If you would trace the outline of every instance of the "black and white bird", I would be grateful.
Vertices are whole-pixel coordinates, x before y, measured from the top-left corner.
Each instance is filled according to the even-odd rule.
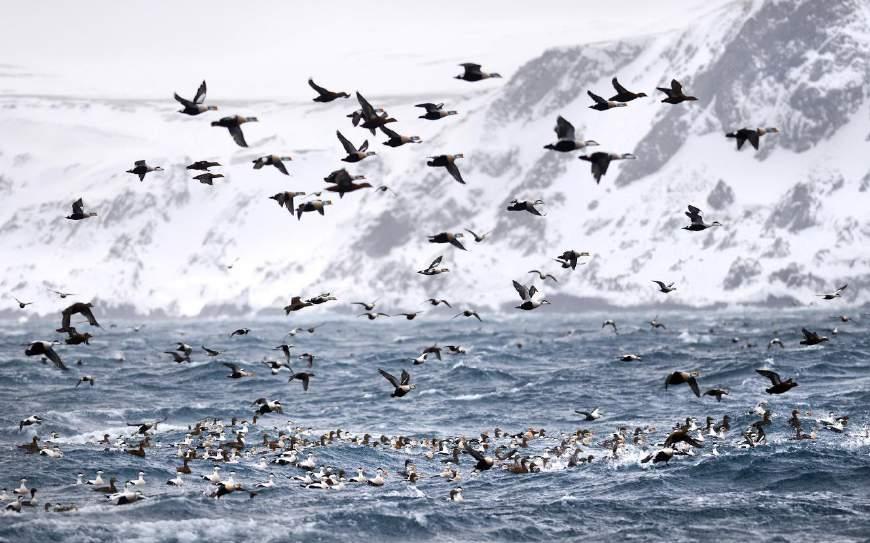
[[[590,162],[592,175],[595,179],[597,184],[600,183],[601,177],[607,173],[610,163],[616,160],[632,160],[637,159],[636,155],[629,153],[620,154],[603,152],[598,151],[587,155],[582,155],[577,158]]]
[[[462,238],[465,234],[459,233],[442,232],[437,234],[428,236],[428,241],[431,243],[440,243],[438,244],[448,243],[462,250],[468,251],[461,242],[459,238]]]
[[[726,138],[732,138],[736,140],[737,150],[741,150],[746,141],[749,141],[752,146],[755,150],[759,150],[760,137],[766,134],[778,133],[780,131],[776,128],[770,127],[768,128],[755,128],[757,129],[742,128],[732,132],[726,133]]]
[[[68,370],[53,347],[58,342],[41,340],[32,342],[28,345],[25,351],[25,355],[30,356],[44,356],[53,363],[56,368],[63,370]]]
[[[198,88],[193,100],[185,99],[174,92],[174,97],[183,107],[183,109],[177,112],[193,116],[198,115],[207,111],[218,110],[217,106],[209,105],[208,106],[204,105],[207,90],[206,81],[202,81],[201,85]]]
[[[666,294],[676,290],[675,283],[673,282],[667,284],[662,281],[656,280],[651,281],[655,283],[659,286],[659,291]]]
[[[358,148],[337,130],[336,135],[348,156],[341,159],[343,162],[353,163],[361,161],[370,156],[376,155],[375,151],[368,151],[369,143],[366,139]]]
[[[841,297],[842,293],[848,286],[848,284],[844,284],[833,292],[827,293],[817,294],[815,295],[820,297],[824,300],[830,300]]]
[[[597,407],[590,411],[575,410],[575,414],[576,413],[583,416],[585,421],[589,421],[589,422],[597,420],[601,418],[600,409]]]
[[[72,214],[67,216],[66,215],[66,219],[77,221],[97,216],[97,212],[85,212],[82,198],[78,198],[72,205]]]
[[[281,156],[273,154],[257,157],[253,162],[253,169],[261,169],[265,166],[273,166],[283,174],[286,175],[290,175],[283,161],[292,161],[292,157],[288,156]]]
[[[410,383],[411,376],[407,371],[403,369],[400,375],[400,379],[396,379],[396,377],[387,372],[382,369],[378,369],[379,373],[393,385],[394,390],[390,397],[396,397],[396,398],[404,396],[416,388],[416,385]]]
[[[595,146],[599,145],[597,141],[577,139],[574,126],[568,121],[560,115],[557,120],[554,130],[557,136],[557,142],[545,145],[545,149],[561,152],[570,152],[583,149],[588,146]]]
[[[134,162],[134,167],[126,172],[139,176],[140,182],[143,182],[147,173],[159,171],[163,171],[162,167],[158,166],[152,167],[147,165],[146,160],[138,160]]]
[[[515,289],[523,302],[514,308],[525,310],[532,310],[546,304],[550,304],[550,302],[543,297],[543,293],[540,292],[535,285],[527,287],[514,280],[512,283]]]
[[[313,101],[323,103],[327,103],[340,98],[348,98],[351,96],[346,92],[333,92],[315,83],[311,77],[308,81],[309,86],[318,93],[317,97],[313,98]]]
[[[449,268],[445,267],[440,267],[442,260],[443,256],[438,256],[431,262],[427,268],[417,271],[417,273],[428,276],[437,275],[443,273],[449,272]],[[450,308],[450,305],[445,303]],[[437,303],[432,305],[438,305]]]
[[[430,156],[428,158],[427,165],[431,167],[444,167],[453,178],[458,182],[462,184],[466,184],[455,162],[458,158],[464,158],[464,154],[458,153],[456,154],[449,154]]]
[[[700,209],[692,205],[688,205],[688,211],[685,212],[686,216],[690,218],[691,224],[682,228],[683,230],[692,231],[702,231],[717,226],[721,226],[721,222],[715,221],[709,224],[705,223]]]
[[[417,117],[429,120],[438,120],[448,116],[458,114],[458,112],[454,110],[443,110],[444,103],[421,103],[414,106],[425,109],[426,113]]]
[[[536,207],[544,204],[544,201],[539,199],[532,201],[522,201],[514,199],[509,204],[506,209],[509,211],[526,211],[537,216],[544,216],[544,214]]]

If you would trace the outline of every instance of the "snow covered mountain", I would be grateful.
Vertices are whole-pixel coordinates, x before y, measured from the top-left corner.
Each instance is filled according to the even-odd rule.
[[[0,289],[23,299],[53,300],[49,288],[66,289],[120,311],[188,315],[278,309],[292,296],[331,291],[343,302],[379,298],[383,310],[413,310],[428,296],[444,297],[462,307],[508,308],[519,302],[510,280],[531,281],[530,268],[554,273],[560,281],[542,287],[553,304],[543,311],[574,310],[597,304],[804,304],[845,281],[847,303],[870,302],[870,254],[864,249],[870,228],[870,8],[864,0],[751,0],[735,2],[682,30],[621,41],[553,49],[529,61],[508,79],[456,84],[454,95],[367,97],[400,121],[392,126],[402,134],[420,136],[424,143],[393,149],[380,145],[386,138],[351,126],[345,115],[358,107],[353,99],[331,103],[219,102],[220,110],[192,118],[178,114],[175,103],[7,95],[0,98],[0,191],[4,212],[0,222],[0,252],[5,260]],[[324,217],[307,213],[300,222],[267,198],[279,190],[322,191],[324,175],[344,165],[336,127],[357,144],[368,138],[377,155],[347,168],[397,192],[359,191],[333,200]],[[560,113],[585,137],[602,144],[593,150],[636,153],[638,160],[616,162],[597,186],[578,154],[544,151]],[[613,75],[630,89],[651,95],[602,113],[588,108],[587,90],[609,97]],[[250,149],[237,148],[224,129],[209,127],[209,120],[236,113],[261,119],[244,127]],[[427,235],[466,229],[493,234],[481,244],[465,237],[468,252],[427,242]],[[201,158],[219,161],[224,178],[211,187],[197,183],[183,166]],[[459,185],[442,170],[425,166],[427,155],[464,152],[458,163],[468,185]],[[763,136],[757,153],[748,144],[739,153],[727,130],[775,126],[781,133]],[[692,203],[725,226],[702,232],[684,232],[686,205]],[[674,78],[700,100],[671,106],[655,89]],[[435,122],[417,119],[419,101],[443,102],[460,114]],[[292,155],[288,177],[271,168],[252,170],[251,160],[268,153]],[[545,218],[504,210],[514,198],[545,201]],[[568,248],[592,253],[575,271],[561,270],[553,258]],[[63,219],[78,196],[99,216],[79,223]],[[126,172],[138,158],[165,168],[141,181]],[[451,272],[431,278],[414,273],[440,254]],[[666,296],[656,291],[651,280],[676,281],[678,290]]]

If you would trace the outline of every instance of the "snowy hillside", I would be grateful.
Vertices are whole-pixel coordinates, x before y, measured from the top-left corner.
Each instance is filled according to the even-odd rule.
[[[345,115],[358,107],[354,99],[329,104],[261,102],[217,103],[221,110],[194,117],[179,115],[176,103],[23,96],[0,96],[0,191],[4,212],[0,219],[1,291],[56,306],[48,288],[62,289],[129,311],[189,315],[280,308],[293,296],[332,291],[342,302],[380,298],[383,310],[412,310],[431,295],[462,305],[495,309],[516,304],[511,279],[530,280],[525,271],[536,268],[556,274],[560,283],[543,286],[554,311],[581,308],[595,301],[612,304],[811,303],[814,295],[847,281],[846,303],[870,302],[870,215],[870,7],[861,0],[756,0],[732,4],[683,30],[622,41],[548,50],[507,78],[472,84],[456,80],[453,94],[430,96],[366,96],[400,121],[391,126],[402,134],[420,136],[424,143],[392,149],[381,144],[386,138],[351,126]],[[361,191],[332,199],[324,217],[307,213],[300,222],[267,198],[278,191],[322,191],[324,175],[344,165],[336,127],[357,145],[367,138],[377,155],[347,168],[398,193]],[[579,133],[602,144],[593,150],[636,153],[639,160],[616,162],[598,186],[577,153],[556,153],[542,148],[555,139],[552,128],[559,114],[573,122]],[[627,88],[651,95],[602,113],[588,108],[587,89],[609,97],[614,74]],[[467,252],[427,242],[427,235],[464,229],[494,233],[480,245],[465,237]],[[261,119],[243,126],[250,149],[237,148],[224,129],[209,127],[209,121],[236,113]],[[757,153],[747,144],[740,153],[724,133],[740,127],[779,127],[780,134],[764,135]],[[226,177],[211,187],[197,183],[183,166],[202,159],[218,160]],[[458,163],[468,185],[457,184],[442,170],[425,166],[428,154],[465,153]],[[689,202],[725,226],[702,232],[683,232]],[[672,106],[653,88],[665,85],[675,77],[700,101]],[[292,155],[287,177],[270,167],[253,171],[250,160],[268,153]],[[444,102],[460,114],[433,122],[417,118],[421,101]],[[575,272],[561,270],[552,258],[569,248],[593,253]],[[545,201],[545,218],[504,210],[514,198]],[[63,219],[78,196],[99,216],[79,223]],[[125,172],[138,158],[165,168],[142,181]],[[416,273],[439,254],[451,272],[430,278]],[[656,291],[651,279],[676,282],[678,290],[666,296]]]

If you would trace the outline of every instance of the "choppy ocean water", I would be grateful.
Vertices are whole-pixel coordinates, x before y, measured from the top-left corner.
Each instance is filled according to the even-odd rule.
[[[566,317],[537,312],[505,320],[445,320],[432,310],[414,320],[320,320],[308,315],[290,320],[151,321],[134,333],[136,323],[105,320],[91,345],[57,347],[70,369],[65,373],[22,355],[26,341],[57,338],[55,322],[0,322],[0,486],[11,491],[22,477],[39,490],[37,507],[0,515],[0,541],[343,541],[364,539],[453,541],[672,540],[867,541],[870,535],[870,442],[863,427],[870,422],[870,317],[854,312],[849,323],[840,322],[832,311],[661,314],[666,330],[651,330],[647,313],[627,312]],[[203,495],[211,486],[198,478],[211,472],[214,461],[194,460],[182,489],[165,485],[181,462],[172,444],[183,440],[189,426],[208,418],[252,418],[252,401],[260,397],[282,400],[285,413],[264,415],[247,433],[248,450],[288,426],[305,428],[310,441],[337,427],[353,435],[472,438],[498,427],[513,435],[531,428],[546,428],[546,437],[534,439],[516,454],[539,458],[581,427],[596,435],[582,450],[595,457],[592,463],[569,468],[555,459],[540,473],[516,474],[496,468],[476,475],[472,457],[461,454],[458,483],[441,478],[443,454],[428,459],[422,446],[397,450],[338,441],[309,449],[318,464],[346,470],[349,478],[361,466],[370,477],[379,466],[389,471],[384,487],[348,484],[341,490],[313,490],[285,477],[305,473],[291,466],[256,467],[260,456],[273,460],[273,451],[221,467],[248,488],[274,474],[276,485],[252,498],[242,491],[217,499]],[[708,437],[694,456],[677,456],[667,466],[639,463],[677,422],[730,415],[733,427],[723,439]],[[104,496],[74,483],[78,472],[90,479],[99,469],[123,482],[145,472],[144,500],[126,506],[110,506]],[[315,353],[310,390],[303,393],[300,381],[287,382],[287,369],[273,376],[260,360],[284,356],[272,346],[295,343],[294,354]],[[162,420],[143,459],[95,442],[104,434],[131,435],[126,423]],[[814,419],[833,413],[851,417],[844,434],[817,429],[817,439],[796,441],[786,421],[792,409],[800,409],[808,432]],[[716,386],[731,390],[720,404],[710,397],[695,398],[684,384],[664,391],[664,377],[673,370],[700,370],[701,390]],[[765,445],[741,449],[741,432],[760,417],[749,412],[763,399],[774,414]],[[655,427],[645,447],[629,441],[616,458],[601,442],[620,428]],[[800,386],[779,397],[764,394],[768,383],[753,371],[764,366],[796,378]],[[469,352],[414,366],[410,360],[432,343],[463,345]],[[402,399],[390,398],[391,385],[376,372],[380,367],[396,375],[407,368],[418,388]],[[26,454],[16,447],[35,435],[48,440],[52,431],[63,459]],[[161,351],[172,350],[177,340],[195,347],[191,364],[177,364]],[[833,338],[822,346],[800,347],[800,328],[806,326]],[[257,376],[229,380],[223,362],[237,362]],[[413,485],[399,475],[406,458],[414,461],[421,478]],[[77,513],[48,513],[41,508],[45,502],[77,505]],[[573,410],[601,407],[602,419],[585,423]],[[19,431],[17,422],[33,414],[44,418],[44,424]],[[314,334],[285,335],[292,326],[319,325]],[[450,502],[449,490],[462,485],[465,502]],[[95,376],[96,386],[74,386],[82,373]],[[616,319],[620,335],[600,326],[605,317]],[[781,337],[786,349],[766,349],[771,337]],[[208,358],[201,345],[225,351],[220,357]],[[642,354],[642,361],[620,362],[624,353]],[[248,336],[230,337],[230,331],[247,325]],[[306,370],[305,362],[293,359],[295,371]]]

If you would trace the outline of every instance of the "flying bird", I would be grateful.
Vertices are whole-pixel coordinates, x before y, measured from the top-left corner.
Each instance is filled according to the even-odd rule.
[[[634,154],[630,153],[619,154],[603,152],[598,151],[588,155],[582,155],[577,158],[591,163],[591,172],[598,185],[602,177],[606,174],[611,162],[615,160],[632,160],[637,158]]]
[[[717,226],[721,226],[721,222],[715,221],[709,224],[705,223],[700,209],[692,205],[688,205],[688,209],[685,213],[685,215],[690,218],[691,224],[682,228],[683,230],[692,231],[702,231]]]
[[[292,157],[288,156],[281,156],[273,154],[263,156],[253,160],[253,169],[261,169],[265,166],[273,166],[283,174],[286,175],[290,175],[284,164],[284,161],[292,161]]]
[[[389,139],[383,143],[383,145],[396,148],[409,143],[421,143],[422,141],[420,137],[416,136],[407,136],[401,135],[385,126],[381,126],[380,129]]]
[[[126,173],[136,174],[142,183],[147,173],[159,171],[163,171],[162,167],[158,166],[154,167],[148,166],[145,160],[138,160],[134,162],[134,167],[131,169],[126,171]]]
[[[546,304],[551,304],[548,300],[544,299],[542,293],[538,291],[535,285],[527,287],[514,280],[512,283],[515,289],[523,302],[514,308],[525,310],[532,310]]]
[[[318,93],[317,97],[313,98],[313,101],[323,103],[328,103],[339,98],[348,98],[351,96],[346,92],[334,92],[318,85],[314,82],[312,78],[308,78],[308,82],[309,86]]]
[[[685,383],[688,384],[695,396],[700,398],[700,390],[696,379],[699,375],[698,371],[689,372],[675,371],[667,376],[665,383],[666,391],[669,385],[677,385]]]
[[[825,300],[831,300],[836,298],[840,298],[843,291],[847,288],[848,284],[844,284],[833,292],[829,293],[815,294]]]
[[[207,89],[206,82],[203,80],[201,84],[198,88],[193,100],[188,100],[180,96],[176,92],[174,95],[175,100],[179,102],[183,107],[183,109],[177,112],[181,113],[193,116],[212,110],[217,110],[218,108],[212,105],[206,106],[204,103],[206,96]]]
[[[454,319],[461,316],[464,317],[474,317],[478,320],[482,322],[482,320],[477,312],[472,310],[463,310],[462,312],[451,318]]]
[[[350,141],[337,130],[336,135],[348,156],[341,159],[343,162],[353,163],[361,161],[370,156],[377,154],[373,151],[368,151],[369,144],[367,139],[362,143],[359,148],[355,147]]]
[[[655,283],[659,286],[659,291],[666,294],[676,290],[674,286],[675,283],[673,282],[666,284],[662,281],[656,280],[651,281]]]
[[[683,93],[682,84],[675,79],[672,79],[670,88],[662,87],[657,87],[657,89],[665,94],[666,98],[661,101],[662,103],[677,104],[686,101],[695,101],[698,99],[693,96],[688,96]]]
[[[772,386],[767,388],[765,391],[769,394],[782,394],[789,391],[792,388],[799,386],[792,378],[783,381],[778,373],[770,370],[762,369],[756,369],[757,373],[770,380]]]
[[[407,371],[403,369],[399,379],[382,369],[378,369],[379,373],[393,385],[394,390],[390,396],[396,398],[402,397],[409,393],[412,390],[416,388],[416,385],[410,383],[411,376]]]
[[[428,241],[431,243],[448,243],[462,250],[468,251],[467,250],[458,238],[464,237],[462,233],[453,233],[444,232],[434,235],[428,237]]]
[[[442,261],[443,256],[437,256],[428,267],[422,270],[418,270],[417,273],[424,275],[430,276],[437,275],[443,273],[449,272],[449,268],[443,267],[439,267]]]
[[[77,221],[97,216],[97,212],[84,212],[84,206],[82,198],[78,198],[72,205],[72,214],[67,216],[66,215],[66,219]]]
[[[458,114],[458,112],[454,110],[443,110],[444,103],[422,103],[420,104],[416,104],[415,107],[424,108],[426,113],[417,117],[420,118],[430,120],[438,120],[448,116]]]
[[[557,278],[551,274],[544,274],[542,271],[535,269],[529,271],[526,273],[532,274],[536,274],[542,282],[546,280],[546,279],[550,279],[554,282],[558,283]]]
[[[815,332],[807,330],[806,328],[802,328],[802,334],[804,335],[804,339],[800,341],[800,344],[810,346],[819,344],[830,340],[827,336],[819,336],[819,334]]]
[[[245,123],[258,121],[258,117],[247,117],[236,115],[221,118],[220,120],[211,122],[211,126],[216,127],[222,127],[227,128],[229,132],[236,144],[242,147],[249,147],[242,132],[241,125]]]
[[[533,202],[525,201],[521,201],[514,199],[509,204],[506,209],[509,211],[526,211],[537,216],[544,216],[536,206],[544,204],[543,200],[534,200]]]
[[[57,343],[50,341],[32,341],[27,347],[25,351],[25,355],[30,356],[44,356],[53,363],[55,367],[61,370],[68,370],[53,347]]]
[[[568,121],[560,115],[557,120],[554,130],[557,136],[557,142],[545,145],[545,149],[561,152],[569,152],[583,149],[588,146],[595,146],[599,145],[597,141],[577,139],[575,132],[575,127]]]
[[[617,77],[612,77],[612,85],[616,91],[616,94],[609,99],[610,101],[621,102],[628,102],[638,98],[645,97],[647,96],[644,92],[636,93],[629,91],[619,83]]]
[[[599,111],[604,111],[618,107],[626,107],[627,103],[620,101],[608,101],[601,97],[590,91],[587,91],[588,96],[594,100],[594,104],[587,107]]]
[[[462,184],[466,183],[462,177],[460,172],[454,161],[459,158],[464,158],[463,154],[459,153],[451,155],[450,154],[430,156],[428,158],[427,165],[431,167],[444,167],[456,181]]]
[[[475,82],[492,78],[501,78],[502,76],[497,73],[486,73],[481,70],[481,65],[474,63],[463,63],[458,65],[464,68],[464,72],[461,74],[454,77],[455,79],[459,79],[470,82]]]
[[[758,128],[754,129],[744,128],[739,129],[733,132],[726,133],[726,138],[732,138],[736,140],[737,150],[741,150],[746,141],[749,141],[752,146],[755,150],[759,150],[759,141],[760,137],[766,134],[777,133],[780,131],[776,128],[771,127],[769,128]]]
[[[62,322],[61,327],[57,329],[57,332],[66,333],[69,329],[72,315],[79,314],[85,317],[91,326],[99,327],[100,326],[93,314],[92,310],[93,304],[91,303],[75,302],[62,311]]]

